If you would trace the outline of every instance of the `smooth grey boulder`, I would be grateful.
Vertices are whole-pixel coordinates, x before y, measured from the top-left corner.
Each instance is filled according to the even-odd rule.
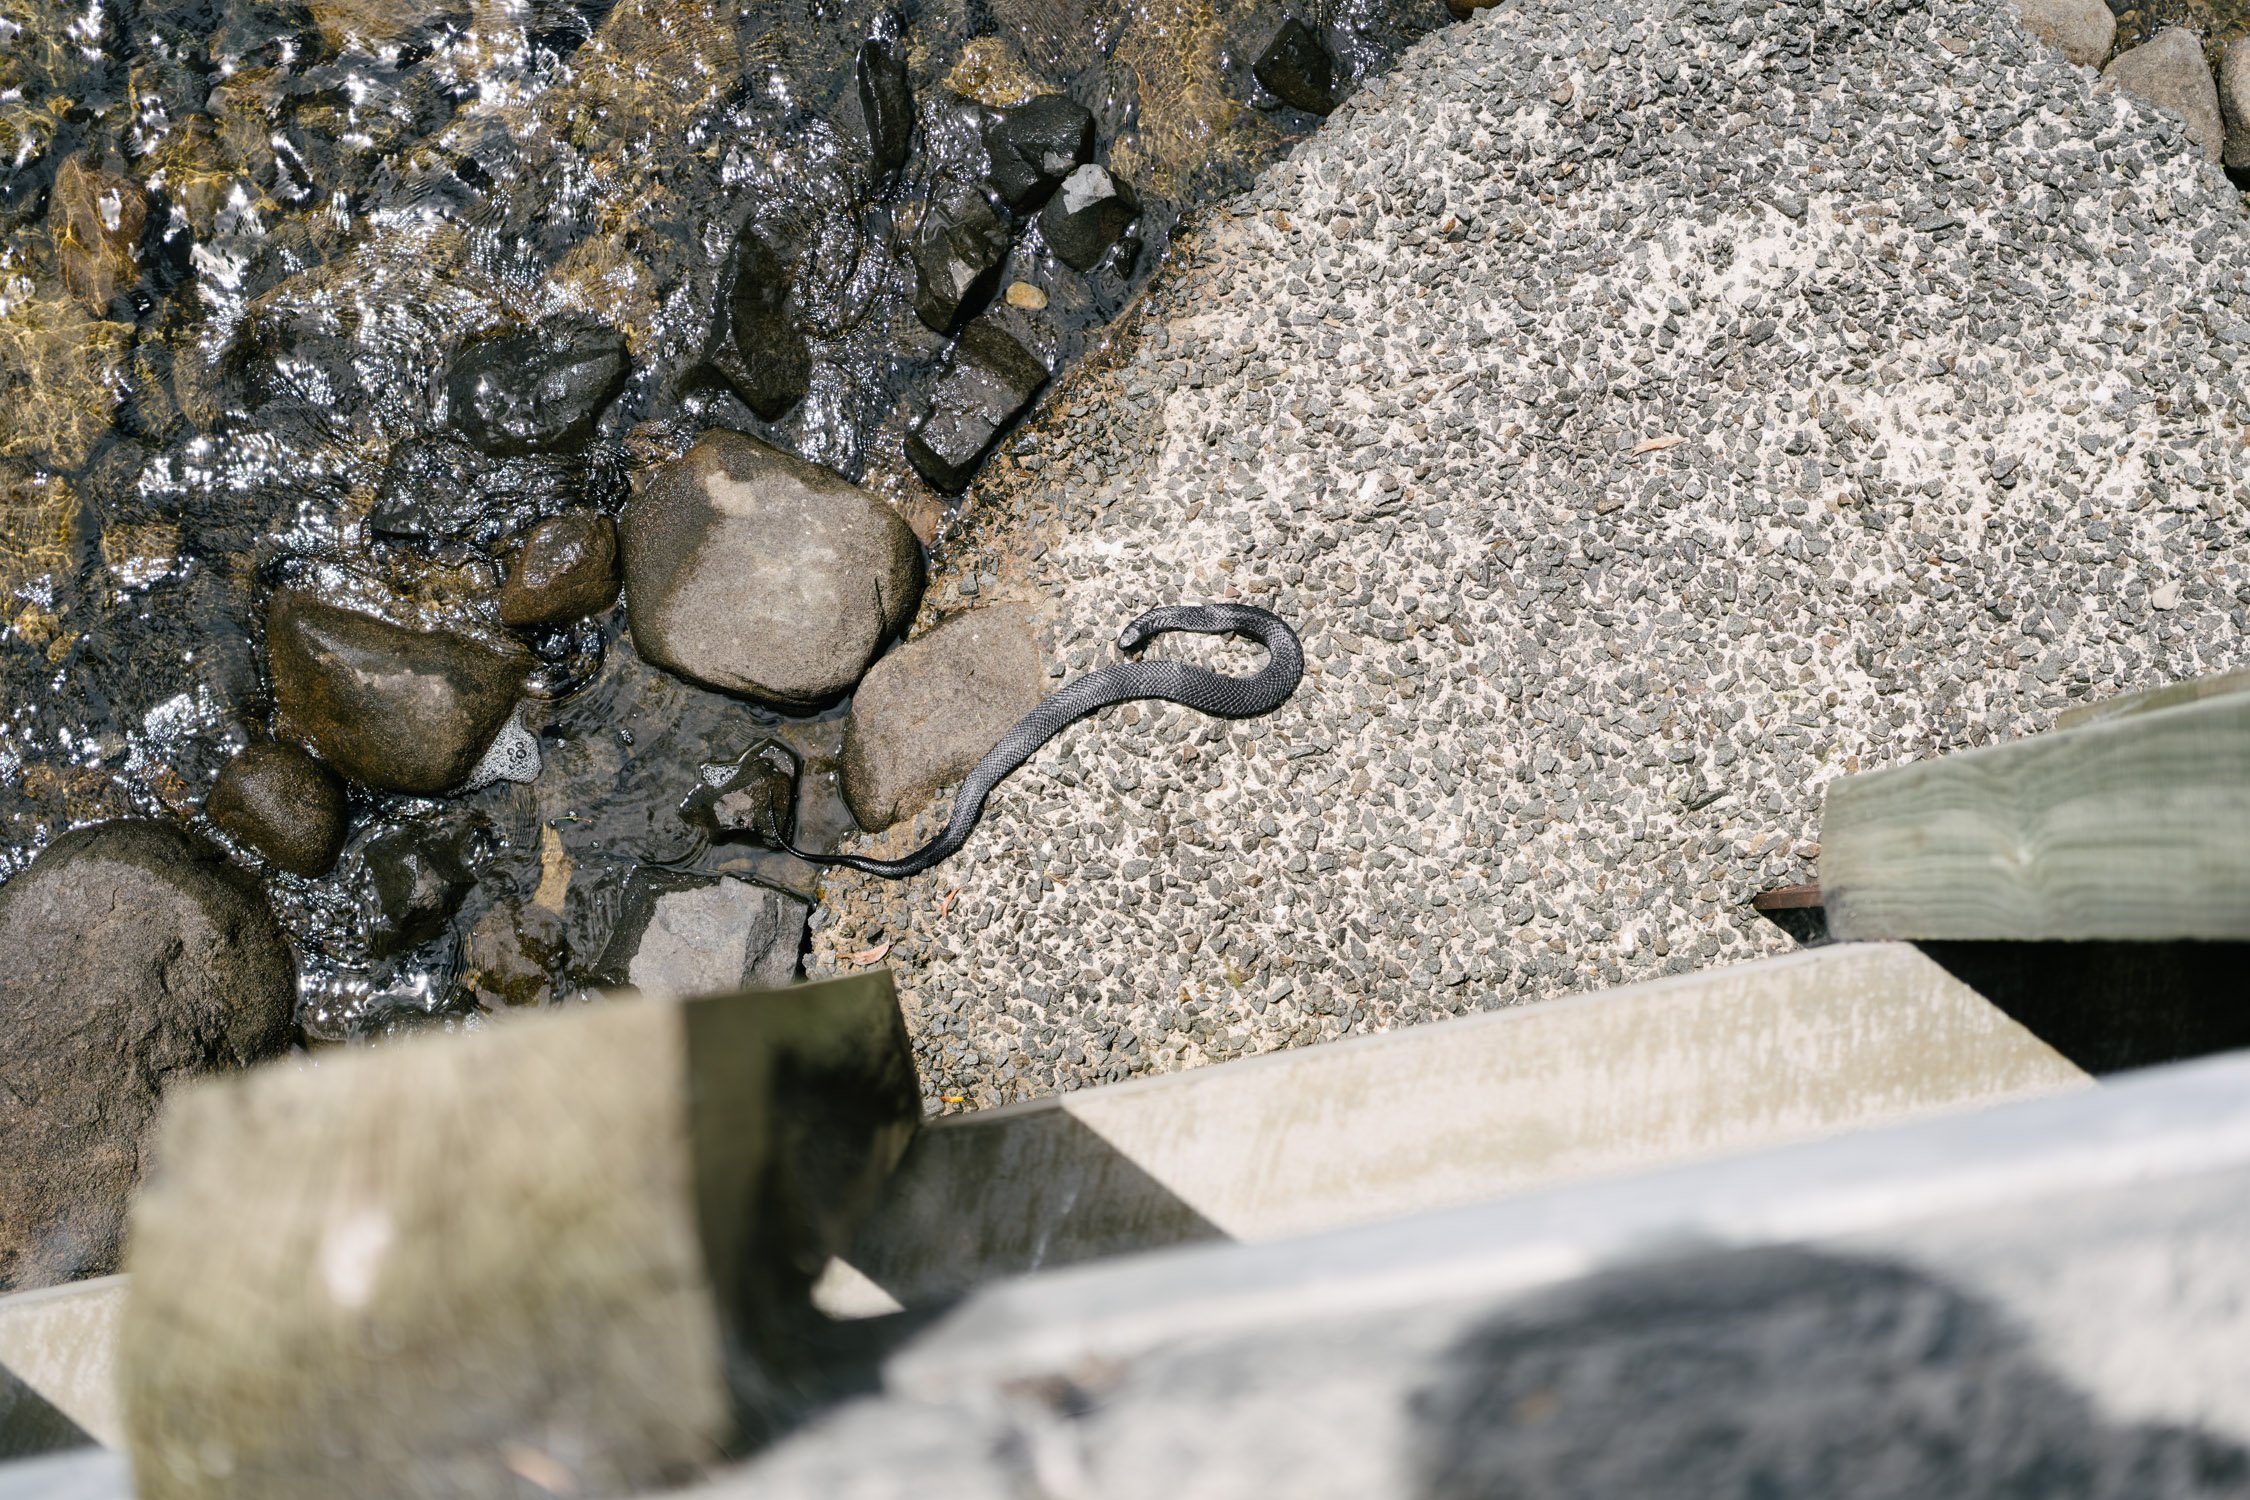
[[[2116,21],[2105,0],[2016,0],[2016,8],[2025,27],[2076,65],[2099,67],[2108,58],[2115,41]]]
[[[807,903],[773,889],[729,877],[715,883],[657,894],[626,970],[626,981],[648,995],[676,998],[785,987],[796,980],[809,914]]]
[[[909,619],[922,591],[920,544],[902,518],[880,500],[834,474],[745,435],[716,430],[703,434],[682,458],[653,468],[624,512],[621,533],[628,615],[636,647],[645,658],[700,684],[790,707],[811,706],[845,692],[858,680],[882,643]]]
[[[2196,33],[2183,28],[2171,28],[2142,45],[2121,54],[2102,71],[2103,82],[2184,117],[2191,138],[2207,160],[2220,161],[2225,130],[2219,111],[2219,96]]]
[[[2222,57],[2218,83],[2221,111],[2225,127],[2222,159],[2228,168],[2250,168],[2250,37],[2237,37],[2229,43]]]
[[[295,959],[257,884],[210,844],[170,824],[123,819],[64,834],[0,890],[0,1245],[0,1290],[41,1286],[115,1269],[127,1202],[142,1173],[144,1136],[164,1091],[180,1078],[217,1069],[240,1068],[283,1049],[292,1031],[296,986]]]
[[[444,793],[465,783],[513,709],[530,658],[448,632],[420,631],[327,604],[292,589],[275,595],[267,612],[267,645],[281,737],[302,741],[345,778],[376,789],[421,795]]]
[[[842,792],[856,820],[867,830],[886,828],[972,768],[1046,693],[1045,665],[1028,615],[1015,605],[993,605],[960,614],[882,658],[869,672],[855,697],[842,745]]]

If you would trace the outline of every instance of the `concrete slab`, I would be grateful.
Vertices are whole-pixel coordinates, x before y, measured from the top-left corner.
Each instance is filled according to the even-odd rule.
[[[1177,1242],[1275,1238],[1972,1105],[2083,1085],[2088,1075],[1910,945],[1845,945],[1076,1093],[935,1122],[921,1132],[847,1260],[891,1300],[869,1299],[858,1310],[874,1312],[947,1294],[995,1276]]]
[[[2250,1059],[2233,1057],[2149,1071],[2094,1089],[1269,1244],[1191,1247],[1015,1279],[973,1294],[888,1361],[883,1393],[835,1411],[700,1497],[918,1497],[941,1472],[949,1495],[1067,1494],[1085,1500],[1159,1493],[1191,1500],[1308,1497],[1759,1493],[1769,1495],[2054,1493],[2057,1473],[2084,1477],[2076,1493],[2109,1497],[2238,1495],[2250,1464]]]
[[[134,1500],[130,1469],[122,1454],[105,1448],[88,1447],[38,1458],[0,1464],[0,1500]]]
[[[117,1446],[122,1436],[112,1375],[117,1321],[124,1300],[125,1278],[111,1276],[0,1297],[0,1422],[0,1457],[71,1445],[72,1440]]]

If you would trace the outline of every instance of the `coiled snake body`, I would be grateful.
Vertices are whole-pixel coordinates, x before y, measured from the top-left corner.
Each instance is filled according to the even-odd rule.
[[[847,867],[886,878],[902,878],[925,871],[958,851],[971,835],[993,790],[1052,737],[1074,722],[1113,704],[1150,699],[1169,700],[1217,717],[1240,719],[1270,714],[1291,696],[1301,680],[1304,662],[1300,641],[1290,625],[1266,610],[1240,604],[1162,605],[1133,620],[1117,637],[1120,650],[1135,651],[1157,635],[1173,632],[1244,635],[1259,641],[1270,655],[1263,669],[1249,677],[1233,677],[1190,664],[1168,660],[1126,662],[1094,671],[1062,688],[1012,727],[964,778],[943,831],[924,847],[894,859],[806,852],[783,840],[783,848],[812,864]]]

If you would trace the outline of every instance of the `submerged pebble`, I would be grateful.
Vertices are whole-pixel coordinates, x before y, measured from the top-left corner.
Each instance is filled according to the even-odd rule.
[[[206,813],[223,833],[285,871],[308,878],[324,874],[333,866],[349,831],[349,814],[343,788],[333,774],[299,746],[268,741],[248,747],[233,758],[220,775],[206,804]]]

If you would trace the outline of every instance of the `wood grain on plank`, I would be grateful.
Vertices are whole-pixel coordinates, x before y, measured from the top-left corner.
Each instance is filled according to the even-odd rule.
[[[1820,879],[1831,934],[1846,939],[2250,939],[2250,695],[2237,694],[2133,714],[2062,732],[1835,781],[1827,789],[1821,839]]]

